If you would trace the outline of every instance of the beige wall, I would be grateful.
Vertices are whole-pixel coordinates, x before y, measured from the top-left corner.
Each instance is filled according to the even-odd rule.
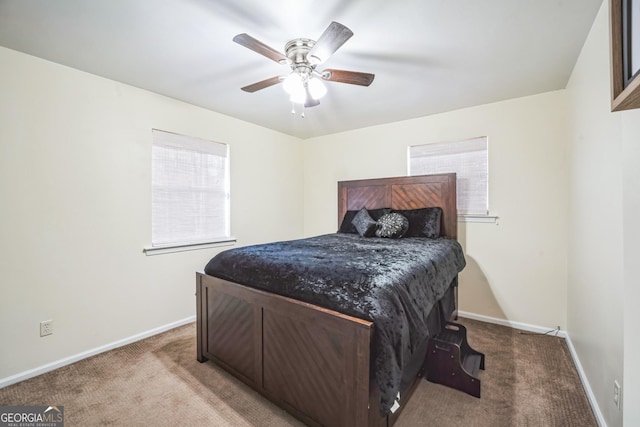
[[[606,11],[600,11],[574,70],[568,88],[571,109],[570,194],[568,308],[568,325],[573,343],[600,409],[609,426],[622,426],[622,416],[612,402],[613,380],[622,382],[623,354],[623,247],[622,203],[623,199],[620,124],[620,115],[610,113],[607,17]]]
[[[556,326],[566,327],[566,291],[567,261],[566,226],[567,222],[566,129],[566,98],[563,90],[448,113],[306,140],[304,144],[305,204],[304,230],[306,235],[333,232],[337,229],[337,180],[407,175],[407,147],[416,144],[454,140],[487,135],[489,141],[490,211],[500,216],[499,225],[476,223],[459,223],[459,238],[465,249],[468,265],[461,276],[460,302],[462,311],[528,324],[552,328]]]
[[[623,183],[623,196],[624,286],[623,292],[624,330],[624,397],[623,426],[628,427],[640,426],[640,406],[634,403],[640,401],[640,340],[638,325],[640,325],[640,310],[637,305],[640,300],[640,279],[637,266],[640,259],[640,220],[640,168],[638,164],[640,157],[640,110],[621,113],[622,123]]]
[[[637,330],[640,318],[636,304],[640,296],[636,266],[640,256],[636,243],[640,235],[637,220],[639,214],[640,174],[637,161],[640,157],[640,110],[617,113],[610,112],[610,92],[608,3],[604,1],[567,86],[570,111],[570,170],[569,237],[568,326],[573,343],[600,409],[609,427],[640,425],[640,410],[632,403],[640,400],[640,384],[637,363],[640,358],[639,337]],[[615,379],[623,385],[624,416],[613,404],[613,383]]]
[[[301,145],[298,139],[132,87],[0,47],[0,263],[0,380],[195,315],[195,271],[202,268],[216,250],[201,250],[146,257],[141,250],[150,243],[151,128],[156,128],[230,144],[231,165],[232,231],[240,245],[300,237],[303,231]],[[53,318],[55,334],[39,338],[39,321]]]

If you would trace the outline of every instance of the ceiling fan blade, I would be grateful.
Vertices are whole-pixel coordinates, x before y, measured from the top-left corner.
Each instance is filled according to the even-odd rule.
[[[282,82],[282,77],[278,76],[275,76],[246,86],[241,88],[243,91],[247,92],[252,93],[265,88],[278,84]]]
[[[375,75],[370,73],[357,72],[353,71],[342,70],[332,69],[324,69],[321,73],[323,79],[329,81],[365,86],[369,86],[373,82]]]
[[[333,21],[326,29],[308,53],[307,56],[310,62],[317,65],[325,61],[351,37],[354,33],[348,28],[340,23]]]
[[[287,59],[285,55],[256,39],[245,33],[236,35],[233,39],[233,41],[278,63],[286,63]]]

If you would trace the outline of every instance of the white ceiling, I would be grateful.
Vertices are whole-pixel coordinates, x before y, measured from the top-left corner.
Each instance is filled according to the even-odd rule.
[[[329,0],[0,0],[0,45],[167,96],[301,138],[306,138],[392,122],[564,88],[602,0]],[[328,93],[318,106],[306,110],[306,118],[290,114],[291,104],[279,84],[254,93],[244,93],[240,87],[287,72],[287,68],[231,41],[234,35],[245,32],[283,53],[285,42],[302,36],[316,40],[332,20],[348,26],[355,34],[319,69],[334,68],[375,73],[375,80],[369,88],[327,81]]]

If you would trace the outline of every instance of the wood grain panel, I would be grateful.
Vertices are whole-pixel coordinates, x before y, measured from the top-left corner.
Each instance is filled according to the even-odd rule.
[[[230,295],[214,291],[210,288],[205,288],[206,298],[207,325],[208,335],[205,344],[205,351],[252,381],[258,381],[254,359],[256,351],[254,332],[257,325],[254,307],[248,302]]]
[[[442,183],[431,183],[429,184],[418,184],[396,185],[391,186],[392,198],[391,207],[394,209],[414,209],[429,206],[435,206],[435,204],[440,202],[440,196],[442,193]]]
[[[364,206],[368,206],[371,209],[388,207],[388,204],[390,199],[388,186],[380,185],[382,186],[360,187],[350,188],[347,192],[347,210],[357,210]]]
[[[209,358],[264,395],[309,425],[352,426],[378,426],[381,418],[379,410],[369,410],[370,372],[369,367],[373,323],[317,306],[220,279],[197,272],[197,293],[199,297],[198,340],[197,349],[204,348],[203,355],[198,350],[198,360],[205,361]],[[249,348],[253,349],[255,380],[243,373],[250,370],[250,359],[245,355]],[[253,331],[235,325],[239,323],[252,324]],[[233,333],[222,332],[218,329],[232,329]],[[234,358],[244,360],[239,364]]]
[[[303,322],[269,310],[265,310],[263,319],[264,345],[264,387],[268,392],[279,396],[287,403],[301,410],[308,416],[322,425],[347,425],[344,402],[349,399],[347,386],[335,389],[335,384],[348,384],[345,360],[347,354],[346,343],[340,331],[328,330],[318,323]]]

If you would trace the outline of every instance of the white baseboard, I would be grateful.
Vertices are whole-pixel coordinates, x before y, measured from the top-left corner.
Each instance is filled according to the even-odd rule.
[[[592,390],[569,335],[566,331],[560,330],[556,335],[565,339],[583,387],[587,395],[588,399],[597,421],[600,427],[608,427],[596,400]],[[539,333],[545,333],[555,328],[543,327],[517,322],[461,311],[457,313],[461,317],[509,327],[516,329]]]
[[[2,388],[54,370],[92,356],[144,339],[192,322],[196,321],[196,315],[184,319],[117,341],[65,358],[53,362],[39,367],[4,378],[0,379],[0,388]]]
[[[567,334],[566,331],[560,330],[556,333],[556,327],[544,327],[518,322],[516,322],[504,319],[500,319],[482,315],[462,311],[458,311],[458,315],[465,318],[482,321],[488,323],[496,324],[530,332],[539,333],[545,333],[552,331],[550,335],[567,338]]]
[[[602,427],[607,427],[607,424],[601,411],[597,403],[597,402],[581,364],[572,342],[569,336],[567,336],[566,341],[571,355],[586,393],[599,426]]]

